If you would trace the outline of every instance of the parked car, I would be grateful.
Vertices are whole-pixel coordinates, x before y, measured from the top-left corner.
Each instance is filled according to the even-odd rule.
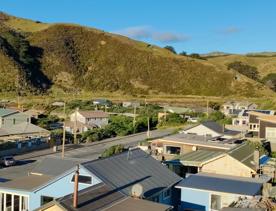
[[[0,161],[0,165],[5,166],[6,167],[15,165],[16,163],[15,158],[14,160],[13,156],[5,156],[1,158]]]

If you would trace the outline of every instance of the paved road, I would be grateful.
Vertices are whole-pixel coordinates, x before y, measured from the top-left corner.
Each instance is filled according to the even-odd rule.
[[[87,144],[73,145],[66,145],[65,152],[65,157],[73,158],[90,159],[90,160],[97,159],[101,154],[104,150],[114,145],[122,144],[123,145],[127,147],[131,147],[136,146],[141,141],[145,140],[147,138],[147,134],[148,133],[144,132],[142,133],[121,137],[111,138],[107,139],[97,142]],[[42,150],[36,151],[21,155],[15,156],[16,161],[17,160],[23,160],[34,159],[36,160],[41,158],[47,155],[57,156],[61,156],[60,152],[55,153],[50,149],[45,149],[47,150]],[[173,129],[164,129],[162,130],[155,130],[151,131],[151,138],[156,138],[166,136],[170,134],[175,130]]]
[[[83,160],[93,160],[98,158],[104,150],[114,145],[121,144],[127,147],[136,146],[141,141],[145,140],[147,137],[146,133],[140,133],[138,134],[116,138],[112,138],[108,139],[98,142],[88,144],[74,145],[66,145],[65,156],[67,158]],[[16,166],[0,169],[0,181],[2,177],[3,178],[13,179],[22,176],[26,176],[28,173],[37,163],[36,161],[40,160],[46,156],[50,155],[53,156],[61,157],[61,153],[59,152],[54,153],[50,148],[45,150],[41,150],[21,155],[15,156],[15,159],[18,160],[18,165]],[[175,129],[166,129],[162,130],[157,130],[151,131],[151,138],[156,138],[166,136],[172,133]]]

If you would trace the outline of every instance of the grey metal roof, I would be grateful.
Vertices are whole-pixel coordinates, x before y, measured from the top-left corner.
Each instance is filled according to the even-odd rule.
[[[50,133],[49,131],[45,129],[30,123],[26,122],[21,122],[23,123],[16,124],[9,128],[5,128],[6,133],[8,133],[10,135],[30,134],[39,133]]]
[[[239,180],[238,178],[228,176],[224,178],[223,177],[207,176],[209,175],[194,174],[196,175],[191,175],[186,179],[183,180],[176,186],[182,188],[189,188],[203,190],[222,192],[229,193],[244,195],[250,196],[259,195],[262,188],[262,183],[261,183],[250,181]]]
[[[17,111],[15,110],[10,109],[6,109],[0,108],[0,117],[6,116],[12,114],[13,113],[17,113]]]
[[[234,144],[229,144],[228,141],[215,141],[217,137],[205,136],[198,135],[192,134],[179,133],[179,134],[168,136],[161,139],[159,140],[162,140],[172,142],[177,142],[190,145],[199,146],[197,145],[213,148],[218,148],[226,150],[228,150],[234,147],[236,145]]]
[[[235,131],[229,130],[225,128],[222,127],[225,127],[221,125],[214,121],[206,121],[201,124],[203,125],[216,132],[216,133],[228,135],[236,135],[240,133],[239,131]]]
[[[221,156],[225,154],[225,153],[220,151],[202,150],[199,150],[192,152],[182,155],[175,157],[174,160],[179,160],[179,162],[186,166],[196,166],[200,167],[201,166],[205,163],[216,158]]]
[[[85,168],[94,174],[104,182],[110,185],[119,189],[127,195],[131,195],[131,189],[135,184],[139,183],[143,188],[143,196],[147,198],[156,193],[179,182],[181,178],[159,162],[143,151],[139,149],[134,149],[129,152],[125,152],[111,157],[88,162],[82,164]]]
[[[76,209],[80,211],[97,210],[101,210],[106,207],[128,197],[118,191],[114,191],[113,189],[106,185],[102,183],[101,183],[99,184],[98,184],[80,191],[79,192],[78,194],[79,198],[78,209]],[[74,195],[70,194],[56,200],[67,210],[71,211],[75,210],[72,205],[73,205],[73,196]]]
[[[50,181],[53,177],[46,175],[30,175],[28,176],[22,177],[12,180],[1,183],[1,188],[6,188],[20,190],[24,190],[31,191],[44,184]]]
[[[40,208],[36,209],[37,211],[52,207],[53,205],[57,205],[63,209],[69,211],[91,211],[89,210],[97,211],[101,210],[112,211],[142,211],[140,210],[147,211],[164,211],[168,210],[172,207],[164,204],[156,203],[151,201],[139,199],[135,199],[127,196],[121,193],[120,191],[112,189],[111,187],[103,183],[101,183],[82,190],[78,192],[79,201],[78,202],[78,207],[77,209],[73,207],[73,193],[58,199],[45,205]]]
[[[241,162],[250,168],[254,170],[256,170],[256,165],[254,165],[254,152],[255,150],[254,145],[249,144],[247,143],[243,143],[230,150],[228,153],[230,156]]]
[[[83,161],[84,160],[76,159],[69,159],[67,158],[63,159],[55,157],[47,157],[42,160],[38,161],[37,165],[31,170],[31,173],[41,174],[45,175],[54,176],[58,176],[71,169],[75,167]]]

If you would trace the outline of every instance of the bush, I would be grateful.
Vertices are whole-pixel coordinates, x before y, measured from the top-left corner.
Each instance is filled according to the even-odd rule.
[[[125,149],[123,145],[115,145],[107,149],[102,153],[101,157],[103,158],[110,157],[110,156],[118,154],[123,152],[124,151],[128,150],[126,149]]]
[[[174,48],[175,47],[169,46],[165,46],[164,49],[166,49],[175,54],[176,54],[176,52]]]
[[[248,77],[249,78],[250,78],[257,81],[259,80],[259,72],[258,72],[256,67],[245,64],[239,61],[234,61],[236,62],[233,62],[227,65],[228,69],[232,69],[235,70],[241,74],[242,74]]]
[[[265,85],[266,85],[271,89],[274,91],[276,91],[276,73],[271,73],[269,74],[262,79],[263,83],[265,83]]]
[[[174,113],[170,113],[168,114],[167,115],[167,116],[162,118],[160,124],[159,122],[159,126],[176,126],[184,124],[186,122],[185,119],[178,114]]]

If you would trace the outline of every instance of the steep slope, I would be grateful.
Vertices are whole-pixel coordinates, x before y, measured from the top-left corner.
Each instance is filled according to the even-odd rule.
[[[188,57],[175,55],[167,50],[146,43],[135,41],[125,37],[90,28],[69,24],[46,24],[13,17],[1,14],[0,22],[19,42],[26,44],[14,45],[0,29],[0,36],[15,53],[6,55],[0,52],[0,58],[5,56],[6,60],[19,66],[12,71],[19,70],[25,74],[22,80],[34,90],[48,90],[59,88],[68,92],[73,92],[77,90],[82,90],[95,92],[100,91],[119,92],[129,94],[163,94],[227,96],[231,95],[242,96],[273,96],[273,92],[263,85],[244,76],[225,69],[224,65],[218,65],[212,62],[194,59]],[[0,67],[0,73],[9,72],[6,65]]]

